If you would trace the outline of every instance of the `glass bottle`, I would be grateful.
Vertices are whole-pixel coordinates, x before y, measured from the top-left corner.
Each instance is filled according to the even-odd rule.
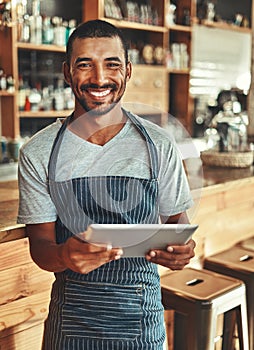
[[[180,43],[180,51],[181,61],[180,68],[183,69],[188,69],[189,63],[189,55],[187,51],[187,45],[184,43]]]
[[[33,0],[32,7],[32,16],[30,16],[30,42],[34,44],[39,45],[42,43],[42,17],[40,14],[40,0]]]
[[[23,41],[24,21],[24,16],[26,15],[27,11],[27,1],[25,0],[18,0],[16,4],[17,25],[17,35],[18,41]]]
[[[22,31],[20,39],[21,42],[29,42],[30,40],[30,16],[27,14],[25,14],[23,20],[23,24]]]
[[[57,84],[57,86],[54,92],[54,108],[57,112],[58,111],[64,110],[65,106],[64,93],[64,80],[62,79],[58,79]]]
[[[25,107],[26,94],[26,90],[22,76],[19,77],[19,82],[18,99],[18,106],[20,111],[23,111]]]
[[[2,69],[0,65],[0,90],[6,90],[7,88],[7,81],[5,71],[4,73],[3,67]]]
[[[54,38],[53,43],[56,45],[61,46],[65,46],[66,42],[66,28],[63,24],[63,22],[62,18],[56,16],[52,18],[52,22],[54,26]]]
[[[72,33],[75,29],[77,24],[77,21],[75,19],[71,19],[71,21],[70,19],[67,27],[66,30],[66,45],[67,43],[69,38]]]
[[[183,13],[183,25],[190,26],[191,24],[191,20],[190,9],[188,8],[184,8]]]
[[[43,44],[52,44],[54,39],[54,31],[53,26],[51,22],[51,18],[47,16],[43,18],[42,33],[42,40]]]
[[[39,111],[40,109],[40,105],[42,97],[41,98],[40,88],[39,84],[36,84],[36,88],[35,86],[30,92],[29,98],[30,106],[30,110],[33,111]]]

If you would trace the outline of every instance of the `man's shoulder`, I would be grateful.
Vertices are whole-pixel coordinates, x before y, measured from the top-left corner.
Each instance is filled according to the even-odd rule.
[[[28,154],[36,152],[38,154],[42,148],[44,152],[48,150],[51,150],[54,140],[61,126],[61,122],[59,118],[58,120],[52,123],[46,127],[42,129],[33,135],[23,146],[21,150],[23,153]]]
[[[148,134],[155,143],[163,144],[164,143],[170,143],[174,142],[174,138],[173,136],[168,130],[153,122],[140,116],[134,114],[134,115],[136,118],[145,129]]]

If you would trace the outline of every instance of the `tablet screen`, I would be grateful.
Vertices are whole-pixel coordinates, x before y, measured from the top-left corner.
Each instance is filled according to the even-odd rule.
[[[95,244],[110,244],[114,247],[118,247],[123,249],[123,257],[133,257],[144,256],[150,249],[165,249],[169,245],[178,245],[185,244],[190,239],[199,225],[183,224],[93,224],[88,227],[88,233],[87,242]]]

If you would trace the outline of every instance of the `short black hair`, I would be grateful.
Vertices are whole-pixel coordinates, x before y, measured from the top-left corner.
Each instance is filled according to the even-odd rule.
[[[121,41],[124,51],[126,66],[128,62],[128,45],[126,40],[121,30],[110,23],[102,20],[96,19],[97,20],[92,20],[82,23],[78,25],[69,38],[67,43],[66,52],[66,61],[68,65],[70,64],[71,54],[72,54],[73,42],[76,38],[98,38],[109,37],[107,38],[118,37]]]

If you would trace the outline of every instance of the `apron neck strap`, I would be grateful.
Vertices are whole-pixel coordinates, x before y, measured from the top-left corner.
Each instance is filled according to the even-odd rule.
[[[156,147],[145,127],[142,124],[135,115],[128,111],[124,110],[124,113],[126,113],[128,118],[131,120],[138,130],[145,140],[146,141],[149,153],[151,165],[151,174],[152,178],[158,178],[158,155]]]
[[[146,141],[149,153],[151,165],[151,177],[157,179],[158,177],[158,156],[156,148],[150,136],[145,128],[135,116],[129,111],[123,110],[123,111],[131,121],[136,127],[142,136]],[[57,134],[53,144],[49,160],[48,168],[49,180],[55,181],[55,177],[57,161],[57,156],[59,152],[63,137],[63,135],[68,125],[73,117],[73,113],[67,117],[64,121],[62,125]]]

